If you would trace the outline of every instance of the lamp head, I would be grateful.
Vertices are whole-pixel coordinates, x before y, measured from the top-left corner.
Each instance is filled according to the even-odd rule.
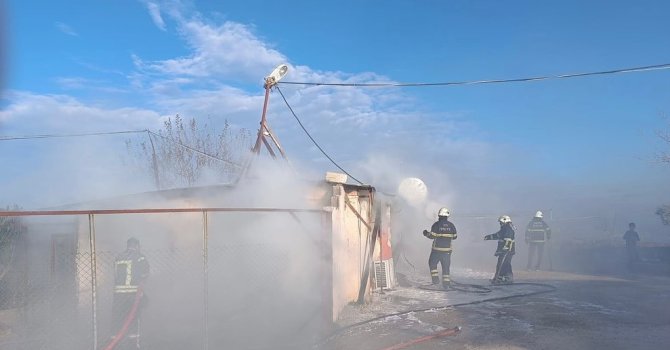
[[[272,86],[276,84],[287,74],[288,70],[288,66],[285,64],[281,64],[274,69],[270,75],[265,78],[265,80],[266,88]]]

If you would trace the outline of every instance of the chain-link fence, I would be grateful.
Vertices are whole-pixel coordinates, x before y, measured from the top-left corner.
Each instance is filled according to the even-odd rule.
[[[125,248],[128,237],[136,237],[141,243],[141,250],[150,265],[150,276],[143,286],[144,296],[139,304],[139,324],[126,333],[134,335],[132,346],[140,344],[142,349],[198,349],[219,348],[242,349],[293,349],[306,348],[327,323],[332,306],[323,291],[328,282],[323,277],[332,266],[328,258],[326,214],[319,210],[209,208],[205,209],[106,210],[95,211],[1,212],[0,216],[20,222],[14,235],[3,234],[0,252],[0,349],[106,349],[118,330],[112,324],[116,258]]]

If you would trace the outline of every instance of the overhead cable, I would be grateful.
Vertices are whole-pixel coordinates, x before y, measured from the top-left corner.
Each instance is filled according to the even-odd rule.
[[[285,103],[288,108],[302,129],[312,142],[330,162],[347,175],[355,181],[361,185],[365,184],[353,176],[343,168],[329,156],[312,136],[307,130],[302,123],[288,102],[286,98],[279,87],[276,86],[277,91],[279,92]]]
[[[24,140],[37,139],[60,138],[82,137],[89,136],[116,135],[121,134],[144,133],[156,136],[176,144],[189,150],[213,159],[224,162],[239,168],[242,168],[242,166],[229,160],[223,159],[199,150],[167,137],[151,131],[147,129],[142,130],[111,131],[107,132],[82,133],[68,134],[44,134],[32,135],[10,136],[0,136],[0,141]]]
[[[112,135],[119,134],[142,133],[147,131],[145,130],[130,130],[126,131],[121,131],[101,132],[89,133],[67,134],[51,134],[33,135],[11,136],[0,136],[0,141],[21,140],[35,139],[58,138],[78,137],[91,136]]]
[[[209,154],[205,152],[184,144],[178,141],[160,134],[153,132],[149,130],[142,131],[176,144],[189,150],[194,152],[205,156],[215,160],[221,161],[241,169],[244,167],[234,162]]]
[[[505,79],[479,80],[467,81],[439,82],[396,83],[330,83],[308,82],[301,82],[281,81],[276,84],[297,85],[322,86],[357,87],[416,87],[439,86],[467,85],[486,84],[510,83],[519,82],[526,82],[556,79],[561,79],[610,74],[639,72],[657,70],[663,70],[670,69],[670,63],[662,64],[602,71],[554,75],[549,75],[532,77]]]

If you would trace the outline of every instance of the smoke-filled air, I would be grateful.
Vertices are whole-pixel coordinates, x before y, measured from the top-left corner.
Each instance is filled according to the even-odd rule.
[[[629,3],[540,2],[360,1],[211,2],[198,0],[38,1],[0,0],[0,350],[355,349],[359,350],[658,349],[667,348],[670,311],[670,48],[664,34],[670,32],[670,3],[658,0]]]

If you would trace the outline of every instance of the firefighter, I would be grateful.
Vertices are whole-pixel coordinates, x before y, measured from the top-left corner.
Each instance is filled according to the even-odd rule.
[[[515,254],[515,244],[514,240],[515,234],[515,229],[509,216],[503,215],[498,219],[500,226],[500,230],[495,233],[484,236],[484,240],[498,240],[497,250],[494,255],[498,257],[498,259],[494,276],[490,283],[495,284],[509,284],[513,283],[513,275],[511,263],[513,255]]]
[[[537,261],[534,267],[535,270],[539,270],[542,262],[545,242],[551,239],[551,230],[550,228],[543,219],[543,214],[541,211],[537,211],[535,215],[528,224],[525,233],[525,242],[529,247],[529,252],[526,270],[530,270],[532,265],[533,258],[537,251]]]
[[[437,266],[440,262],[442,270],[442,287],[447,290],[450,285],[450,266],[452,247],[452,240],[457,239],[457,233],[455,225],[448,220],[450,213],[448,208],[442,207],[438,212],[438,220],[431,227],[430,231],[424,230],[423,235],[428,238],[433,240],[432,249],[428,260],[432,280],[432,284],[436,285],[440,284],[440,275]]]
[[[140,243],[138,239],[130,237],[127,241],[127,249],[115,259],[115,281],[112,306],[113,314],[112,331],[113,337],[117,336],[129,317],[136,301],[139,303],[140,299],[144,299],[143,295],[137,295],[141,292],[140,288],[149,276],[149,264],[146,258],[140,251]],[[138,307],[135,312],[135,316],[130,323],[126,333],[120,341],[120,348],[140,348],[139,335],[139,313],[140,308]]]

